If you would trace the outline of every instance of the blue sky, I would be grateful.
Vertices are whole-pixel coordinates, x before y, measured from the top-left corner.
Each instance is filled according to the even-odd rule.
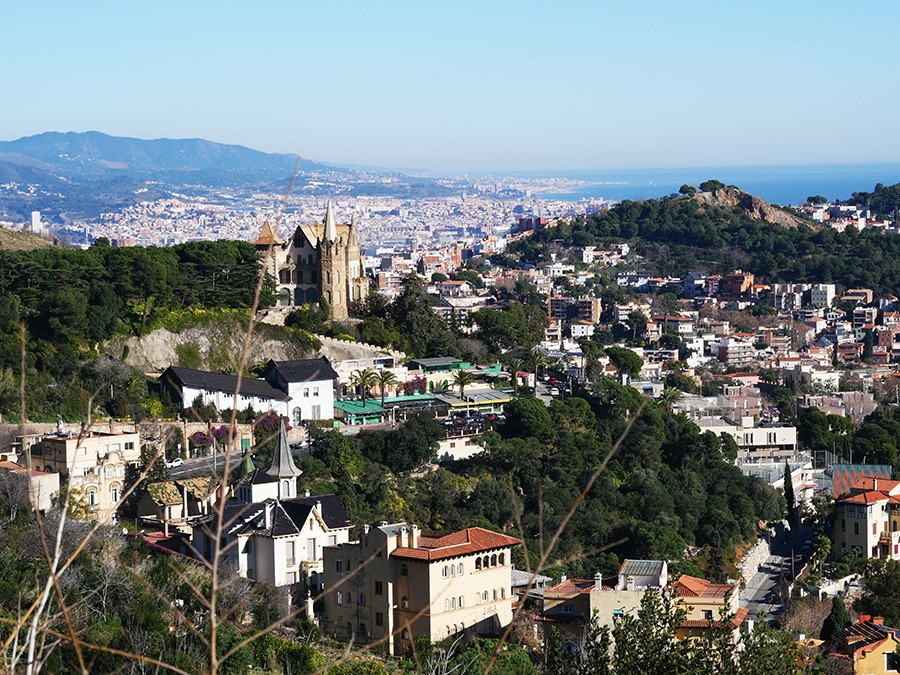
[[[900,2],[771,1],[738,2],[458,0],[332,0],[316,2],[144,1],[36,2],[5,3],[0,11],[3,107],[0,138],[7,140],[44,131],[92,130],[137,137],[199,137],[333,162],[462,171],[880,162],[900,162],[900,89],[896,85],[896,30],[900,23]]]

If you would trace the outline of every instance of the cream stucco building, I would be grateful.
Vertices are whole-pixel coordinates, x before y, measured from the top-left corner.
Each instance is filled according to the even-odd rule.
[[[441,536],[426,536],[414,525],[395,523],[365,529],[359,541],[324,549],[325,588],[324,593],[325,616],[321,624],[326,633],[345,640],[367,643],[383,640],[385,652],[392,655],[405,654],[415,637],[426,636],[435,641],[451,636],[498,635],[513,620],[511,581],[512,577],[511,548],[521,542],[515,538],[476,527]]]
[[[137,432],[88,431],[80,433],[59,431],[44,437],[31,448],[32,465],[34,469],[57,473],[68,482],[69,488],[77,490],[84,498],[92,514],[99,518],[106,518],[113,515],[118,507],[124,492],[126,467],[140,462],[140,438]]]

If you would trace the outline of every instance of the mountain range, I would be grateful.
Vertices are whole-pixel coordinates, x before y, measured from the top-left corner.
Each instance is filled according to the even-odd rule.
[[[295,169],[296,155],[268,153],[237,145],[223,144],[201,139],[143,139],[113,136],[95,131],[85,132],[47,132],[11,141],[0,141],[0,220],[22,221],[33,210],[41,210],[48,219],[64,221],[74,217],[94,217],[105,211],[115,210],[139,201],[162,198],[173,193],[194,193],[226,189],[231,192],[266,190],[282,193],[286,190]],[[307,194],[335,190],[335,186],[352,185],[353,194],[383,194],[387,191],[403,197],[432,196],[448,192],[433,179],[390,173],[399,180],[383,181],[374,175],[388,170],[340,167],[303,159],[294,188],[305,187]]]

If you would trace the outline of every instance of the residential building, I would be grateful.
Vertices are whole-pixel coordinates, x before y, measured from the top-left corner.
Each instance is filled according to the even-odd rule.
[[[236,407],[240,410],[251,408],[258,413],[272,411],[285,417],[288,413],[288,393],[262,379],[243,377],[238,391],[238,377],[233,375],[170,366],[160,376],[159,381],[162,388],[168,395],[174,406],[184,409],[191,406],[198,397],[204,405],[214,405],[218,411]],[[237,391],[237,401],[234,400]]]
[[[83,495],[87,505],[94,516],[103,519],[113,515],[118,507],[124,491],[126,466],[139,464],[140,458],[140,438],[137,432],[88,431],[80,433],[62,431],[61,424],[56,433],[44,437],[31,448],[32,464],[35,469],[57,473],[66,481],[70,490],[76,490]]]
[[[42,512],[48,511],[53,505],[53,501],[59,496],[60,482],[60,474],[56,472],[41,471],[13,462],[0,460],[0,469],[4,480],[18,482],[18,487],[10,486],[4,490],[6,497],[12,503],[16,499],[15,494],[20,494],[23,498],[27,495],[32,508]]]
[[[255,468],[249,455],[240,469],[241,477],[234,486],[233,497],[226,505],[222,515],[221,554],[232,564],[240,576],[289,588],[294,602],[304,601],[309,595],[318,593],[322,588],[323,550],[328,546],[339,545],[349,540],[351,524],[345,508],[335,494],[297,497],[296,480],[301,473],[292,460],[285,432],[282,425],[270,468],[264,472]],[[193,528],[193,549],[208,561],[215,555],[215,532],[216,514],[211,512]]]
[[[189,525],[192,521],[210,515],[218,497],[220,484],[218,478],[207,476],[192,477],[148,484],[143,490],[138,501],[137,512],[139,519],[145,522],[162,525],[167,533],[169,525]]]
[[[512,620],[512,581],[511,548],[521,542],[515,538],[476,527],[441,536],[424,535],[416,526],[401,522],[364,529],[359,541],[324,548],[325,614],[321,624],[326,634],[358,643],[385,641],[385,651],[392,655],[405,654],[416,637],[426,636],[434,642],[449,636],[499,635]]]
[[[727,366],[735,366],[739,367],[751,365],[756,362],[756,350],[751,342],[732,337],[723,338],[719,343],[718,348],[718,359]]]
[[[851,662],[850,669],[853,673],[869,675],[885,675],[900,672],[900,630],[885,626],[883,618],[869,615],[860,615],[858,622],[836,632],[830,639],[834,652],[845,655]]]
[[[678,600],[678,605],[686,609],[687,614],[681,625],[676,631],[676,638],[681,639],[707,639],[715,629],[720,628],[722,615],[729,616],[733,632],[733,641],[738,642],[740,626],[748,614],[748,609],[739,607],[739,588],[737,584],[716,584],[704,579],[683,575],[673,584],[673,590]]]
[[[751,273],[746,273],[740,270],[738,270],[733,273],[724,276],[719,284],[719,292],[722,296],[730,298],[740,298],[748,295],[754,284],[754,275]]]
[[[835,501],[835,524],[833,532],[834,544],[832,551],[834,556],[840,556],[843,551],[857,549],[867,558],[889,558],[900,561],[900,481],[866,476],[849,485],[851,494]]]
[[[262,376],[271,386],[285,392],[288,397],[289,418],[294,426],[299,426],[304,420],[323,420],[332,419],[334,414],[334,392],[339,376],[325,356],[318,358],[287,361],[278,361],[270,360],[263,369]]]

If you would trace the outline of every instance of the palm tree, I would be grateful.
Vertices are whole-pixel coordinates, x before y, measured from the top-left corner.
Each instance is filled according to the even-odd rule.
[[[547,364],[547,356],[542,352],[534,349],[530,354],[527,360],[528,365],[531,371],[537,377],[541,368]]]
[[[475,377],[469,370],[455,370],[453,376],[453,384],[459,386],[460,392],[460,398],[463,399],[465,386],[471,384],[475,381]]]
[[[674,405],[683,398],[683,392],[676,388],[672,387],[665,387],[659,398],[660,401],[668,412],[671,412]]]
[[[386,369],[382,369],[376,372],[375,381],[378,384],[381,396],[381,406],[384,407],[385,396],[386,390],[388,387],[396,385],[398,381],[395,375],[392,371]]]
[[[514,394],[517,394],[518,384],[518,380],[517,373],[521,371],[524,367],[524,361],[520,358],[513,358],[508,361],[507,367],[511,373],[514,392]]]
[[[377,376],[376,371],[366,368],[361,370],[357,370],[352,373],[350,379],[351,385],[355,388],[360,388],[362,393],[363,406],[365,403],[369,389],[375,384]]]

